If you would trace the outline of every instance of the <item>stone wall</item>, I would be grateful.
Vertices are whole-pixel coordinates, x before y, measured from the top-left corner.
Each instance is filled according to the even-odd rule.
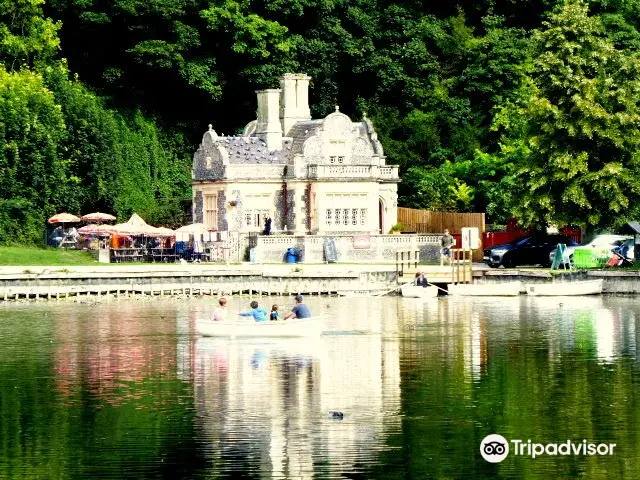
[[[325,261],[324,250],[325,239],[331,238],[335,241],[339,263],[395,263],[397,250],[419,250],[421,262],[439,262],[439,235],[359,235],[347,234],[330,236],[316,235],[311,236],[303,235],[283,235],[257,236],[256,257],[258,262],[265,263],[277,263],[285,261],[286,252],[288,248],[298,248],[302,253],[302,261],[308,263],[321,263]]]
[[[78,272],[19,273],[0,275],[0,303],[10,300],[74,298],[78,301],[92,302],[102,298],[107,300],[134,295],[162,296],[167,295],[205,295],[256,294],[275,295],[312,294],[329,294],[345,291],[375,288],[392,289],[396,286],[396,275],[394,271],[367,271],[353,272],[338,271],[334,273],[308,271],[268,272],[210,269],[206,267],[195,269],[190,265],[185,267],[178,266],[165,271],[122,271]],[[82,300],[92,296],[95,300]]]

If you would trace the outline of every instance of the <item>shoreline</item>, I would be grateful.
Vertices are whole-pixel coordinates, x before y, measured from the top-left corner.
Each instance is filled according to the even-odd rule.
[[[216,296],[226,294],[271,295],[332,295],[361,296],[390,293],[411,278],[399,278],[394,264],[252,264],[246,263],[233,265],[207,264],[141,264],[81,266],[14,266],[0,267],[0,301],[39,299],[57,299],[73,297],[116,297],[136,295],[149,296]],[[484,265],[474,264],[472,277],[473,283],[544,283],[567,276],[572,280],[603,278],[604,283],[603,294],[640,294],[640,271],[598,270],[552,273],[548,270],[490,269]],[[424,271],[429,281],[444,288],[453,280],[452,267],[433,265],[420,265],[417,269]]]

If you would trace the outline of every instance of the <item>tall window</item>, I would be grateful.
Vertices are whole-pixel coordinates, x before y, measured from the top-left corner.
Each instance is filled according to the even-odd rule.
[[[340,225],[341,221],[341,217],[342,211],[341,209],[335,209],[335,225]]]
[[[367,217],[367,209],[360,209],[360,225],[366,225]]]
[[[217,194],[205,194],[203,204],[204,214],[204,224],[208,229],[217,230],[218,226],[218,210],[217,206],[218,196]]]

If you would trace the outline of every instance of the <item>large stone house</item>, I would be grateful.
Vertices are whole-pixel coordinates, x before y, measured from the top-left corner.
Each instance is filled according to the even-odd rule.
[[[272,231],[302,235],[387,233],[397,220],[397,200],[398,166],[386,164],[382,146],[371,123],[366,117],[360,122],[355,122],[338,110],[321,119],[311,119],[308,98],[309,76],[302,74],[285,74],[280,81],[281,88],[257,91],[257,119],[247,124],[241,136],[219,136],[210,124],[194,157],[192,177],[194,222],[201,222],[212,230],[246,233],[263,231],[266,216],[272,217]]]

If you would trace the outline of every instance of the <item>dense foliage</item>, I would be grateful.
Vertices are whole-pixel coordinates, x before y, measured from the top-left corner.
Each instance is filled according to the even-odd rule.
[[[3,147],[0,152],[0,243],[29,243],[42,241],[47,217],[64,210],[80,214],[98,210],[116,213],[122,219],[135,210],[154,223],[180,224],[185,221],[185,204],[189,198],[190,147],[183,135],[172,134],[159,128],[154,121],[135,109],[120,112],[106,108],[104,102],[69,73],[66,63],[57,57],[59,42],[56,32],[61,25],[43,17],[40,0],[11,1],[1,0],[0,5],[0,141]]]
[[[491,221],[501,221],[515,214],[529,224],[579,223],[594,227],[606,227],[634,217],[640,198],[638,178],[638,50],[640,46],[640,0],[453,0],[447,3],[406,0],[116,0],[109,2],[78,0],[0,0],[1,138],[0,241],[34,239],[47,214],[64,209],[78,212],[105,208],[123,216],[135,209],[152,221],[179,222],[189,201],[189,159],[207,122],[224,133],[238,131],[255,113],[254,89],[275,86],[282,72],[299,71],[312,75],[311,104],[314,117],[328,115],[336,104],[355,119],[366,113],[376,125],[390,163],[402,166],[401,204],[412,207],[487,212]]]

